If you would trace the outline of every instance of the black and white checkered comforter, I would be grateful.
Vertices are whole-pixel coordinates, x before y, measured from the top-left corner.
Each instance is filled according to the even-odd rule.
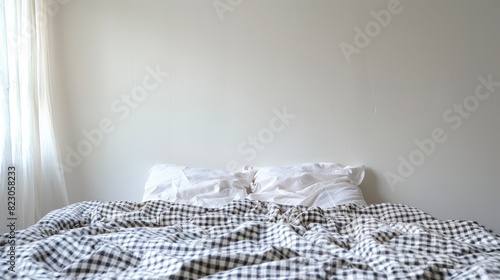
[[[399,204],[380,204],[364,207],[345,205],[328,209],[286,206],[240,199],[221,208],[213,209],[156,201],[142,203],[124,202],[80,202],[50,213],[35,225],[25,230],[16,232],[15,254],[16,262],[15,273],[8,270],[9,234],[0,235],[0,279],[188,279],[204,277],[208,279],[267,279],[272,278],[295,279],[500,279],[500,236],[471,221],[441,221],[417,209]]]

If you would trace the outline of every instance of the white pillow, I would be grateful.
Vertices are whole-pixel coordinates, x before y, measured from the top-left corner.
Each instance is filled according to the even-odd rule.
[[[234,200],[247,197],[250,189],[254,171],[228,171],[211,169],[195,168],[171,164],[158,164],[151,168],[149,176],[145,186],[145,191],[142,201],[153,200],[165,200],[171,202],[175,202],[213,208],[222,206]]]
[[[252,188],[253,192],[248,197],[249,199],[272,202],[289,205],[294,205],[317,206],[325,208],[332,207],[338,205],[352,203],[362,206],[366,205],[363,195],[358,185],[361,183],[364,177],[364,166],[355,167],[345,166],[333,163],[305,163],[301,164],[279,167],[275,167],[245,168],[248,170],[256,170]]]

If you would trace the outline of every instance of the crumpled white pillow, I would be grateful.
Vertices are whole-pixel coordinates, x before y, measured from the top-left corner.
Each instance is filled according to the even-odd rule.
[[[364,178],[364,166],[352,167],[334,163],[303,163],[301,164],[277,167],[272,166],[268,167],[247,167],[246,170],[256,170],[252,187],[252,193],[247,197],[250,199],[271,202],[288,205],[294,205],[317,206],[324,208],[332,207],[338,205],[352,203],[362,206],[367,205],[359,186]]]
[[[142,201],[153,200],[163,200],[167,201],[213,208],[220,207],[234,200],[247,197],[250,189],[254,171],[230,171],[200,168],[194,168],[186,166],[171,164],[159,164],[152,167],[147,181],[145,185],[145,190]]]

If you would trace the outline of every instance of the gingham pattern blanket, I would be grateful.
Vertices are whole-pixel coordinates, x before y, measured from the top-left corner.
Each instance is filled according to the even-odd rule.
[[[93,201],[76,203],[50,213],[32,227],[16,232],[15,242],[16,262],[15,273],[7,269],[9,234],[0,235],[0,279],[194,279],[204,277],[208,279],[442,279],[500,279],[500,236],[472,221],[438,220],[420,210],[401,204],[379,204],[367,206],[345,205],[327,209],[299,206],[294,207],[253,201],[245,199],[233,202],[221,208],[214,209],[157,201],[151,201],[142,203]]]

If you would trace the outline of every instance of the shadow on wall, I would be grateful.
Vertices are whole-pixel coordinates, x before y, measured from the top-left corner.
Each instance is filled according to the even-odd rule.
[[[360,185],[363,195],[365,199],[368,204],[381,203],[386,202],[380,195],[380,186],[378,183],[378,179],[375,172],[371,169],[365,167],[365,176],[363,181]]]

